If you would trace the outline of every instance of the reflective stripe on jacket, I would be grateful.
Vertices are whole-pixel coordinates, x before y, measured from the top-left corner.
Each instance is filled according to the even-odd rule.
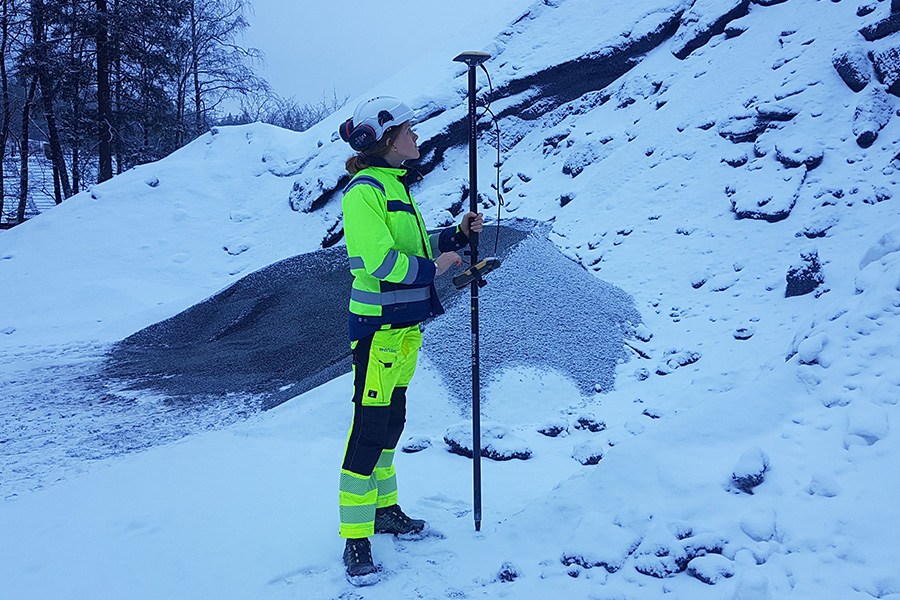
[[[377,329],[382,325],[413,324],[443,313],[433,282],[436,272],[433,259],[436,253],[459,250],[469,242],[456,226],[429,235],[422,217],[408,189],[407,169],[383,166],[375,159],[376,164],[359,172],[345,188],[342,202],[345,238],[353,281],[350,302],[350,318],[351,340],[360,339],[355,333]]]

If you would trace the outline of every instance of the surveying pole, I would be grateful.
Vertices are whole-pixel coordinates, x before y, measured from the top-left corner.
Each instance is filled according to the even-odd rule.
[[[481,491],[480,388],[479,325],[479,288],[485,284],[477,269],[478,261],[478,242],[479,236],[478,232],[469,231],[470,261],[474,275],[470,283],[471,295],[472,386],[472,413],[474,500],[474,514],[475,530],[480,532],[482,519]],[[468,66],[468,131],[469,153],[469,204],[471,212],[478,213],[477,170],[477,160],[476,141],[477,137],[476,108],[476,67],[492,56],[482,52],[464,52],[452,60],[464,63]]]

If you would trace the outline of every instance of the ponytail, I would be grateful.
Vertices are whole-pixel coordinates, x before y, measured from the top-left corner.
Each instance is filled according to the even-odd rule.
[[[356,175],[357,173],[370,166],[368,158],[370,158],[364,153],[358,153],[348,158],[345,164],[345,167],[348,173],[352,176]]]

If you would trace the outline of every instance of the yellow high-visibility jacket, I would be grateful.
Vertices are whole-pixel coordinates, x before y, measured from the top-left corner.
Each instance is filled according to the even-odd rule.
[[[422,217],[409,191],[410,179],[419,173],[402,168],[393,168],[378,159],[372,159],[376,165],[360,171],[344,189],[342,203],[345,238],[353,280],[349,307],[351,341],[359,339],[385,326],[398,325],[409,326],[444,313],[433,284],[436,271],[434,256],[442,252],[459,250],[468,244],[468,238],[456,227],[449,227],[429,235]]]

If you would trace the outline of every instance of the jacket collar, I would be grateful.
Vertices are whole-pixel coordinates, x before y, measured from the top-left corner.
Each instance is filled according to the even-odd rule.
[[[423,180],[423,176],[416,169],[406,166],[394,167],[383,158],[376,156],[369,156],[368,160],[370,167],[382,168],[387,169],[391,169],[398,173],[397,178],[408,188],[410,186]]]

